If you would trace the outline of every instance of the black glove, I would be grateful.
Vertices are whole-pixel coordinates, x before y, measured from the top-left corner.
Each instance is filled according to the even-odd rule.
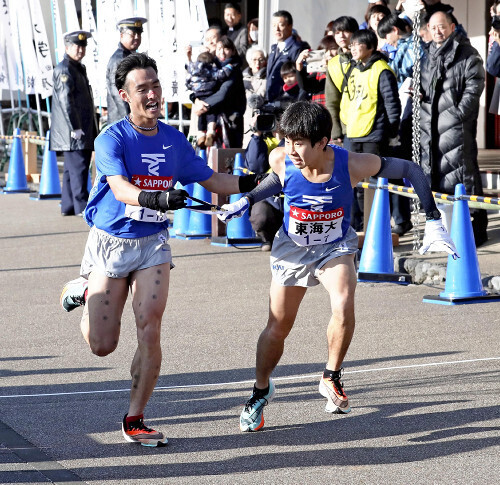
[[[141,191],[138,198],[139,205],[157,211],[165,212],[169,210],[176,210],[187,206],[186,199],[189,195],[185,190],[179,189],[170,189],[166,191],[155,191],[151,192],[147,191]]]

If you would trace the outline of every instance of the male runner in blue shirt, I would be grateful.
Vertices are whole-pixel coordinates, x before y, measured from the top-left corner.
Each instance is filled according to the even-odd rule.
[[[331,117],[326,107],[310,102],[297,102],[286,109],[280,120],[280,131],[285,140],[285,146],[277,148],[270,155],[271,174],[256,188],[236,202],[222,206],[227,211],[218,216],[223,222],[240,216],[254,203],[283,191],[284,195],[284,221],[274,240],[271,255],[272,282],[270,291],[269,320],[257,343],[256,380],[253,391],[240,416],[240,430],[245,431],[257,431],[264,426],[263,408],[274,397],[275,387],[270,376],[280,359],[284,349],[284,342],[292,328],[301,302],[308,287],[322,284],[329,293],[332,313],[327,329],[328,361],[319,385],[319,392],[327,399],[326,412],[344,414],[350,411],[349,402],[341,383],[342,365],[353,335],[355,326],[354,299],[356,284],[355,254],[357,250],[357,236],[350,224],[350,207],[352,199],[352,187],[362,180],[369,177],[406,178],[412,183],[423,205],[427,218],[422,251],[445,250],[456,257],[456,248],[443,226],[428,183],[420,167],[414,163],[404,160],[350,152],[335,145],[328,145],[332,127]]]
[[[249,176],[240,177],[214,172],[195,152],[182,133],[159,121],[162,93],[155,61],[144,54],[131,54],[121,61],[116,70],[115,83],[121,98],[129,104],[131,114],[104,130],[95,141],[96,177],[85,212],[85,219],[91,228],[80,270],[82,277],[68,283],[63,290],[60,303],[67,312],[85,304],[81,325],[82,332],[93,353],[99,356],[109,355],[117,347],[120,333],[120,322],[127,297],[130,290],[137,329],[138,346],[131,365],[132,385],[128,411],[123,420],[122,431],[127,441],[140,443],[145,446],[162,446],[168,442],[164,434],[145,426],[143,420],[144,409],[153,391],[159,375],[162,357],[160,343],[161,322],[167,300],[170,270],[173,266],[165,211],[185,207],[187,192],[173,188],[178,181],[183,185],[198,182],[209,191],[224,194],[247,192],[255,186],[255,177]]]

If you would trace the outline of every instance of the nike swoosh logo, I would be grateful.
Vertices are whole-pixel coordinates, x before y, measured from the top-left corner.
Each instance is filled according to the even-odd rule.
[[[165,150],[171,147],[172,147],[172,145],[166,146],[163,145],[163,149],[165,149]]]
[[[329,187],[325,188],[325,191],[329,192],[336,189],[340,187],[340,185],[333,187]]]

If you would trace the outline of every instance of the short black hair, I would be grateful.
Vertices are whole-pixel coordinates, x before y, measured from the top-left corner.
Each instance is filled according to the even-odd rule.
[[[214,62],[214,55],[207,51],[203,51],[205,52],[202,52],[198,55],[197,60],[199,62],[210,64]]]
[[[342,31],[345,31],[353,33],[359,29],[359,25],[356,19],[352,17],[348,16],[341,16],[334,21],[332,26],[332,30],[334,33]]]
[[[234,43],[230,38],[226,36],[222,36],[219,40],[218,43],[220,42],[224,48],[227,48],[232,50],[234,54],[235,53],[238,52]]]
[[[152,58],[143,53],[133,53],[126,57],[118,64],[115,75],[115,85],[118,90],[123,89],[126,83],[126,79],[129,72],[136,69],[143,69],[152,68],[157,74],[158,72],[156,61]]]
[[[280,72],[281,77],[286,76],[284,75],[295,73],[297,72],[295,62],[291,61],[286,61],[281,65]]]
[[[371,15],[381,13],[385,15],[383,16],[389,16],[391,13],[390,9],[384,5],[374,4],[367,10],[365,17],[366,22],[369,24],[369,20],[371,16]]]
[[[280,10],[274,13],[273,12],[273,17],[277,17],[277,18],[281,17],[285,19],[288,25],[293,25],[293,20],[292,16],[288,11],[284,10]]]
[[[357,31],[352,35],[351,39],[351,43],[357,42],[357,43],[366,45],[367,48],[376,50],[378,45],[378,40],[375,32],[369,29],[362,29]]]
[[[324,138],[330,139],[332,127],[332,119],[328,110],[323,106],[317,103],[309,101],[298,101],[287,107],[280,119],[278,131],[282,136],[291,140],[304,139],[310,140],[311,146],[313,146]]]
[[[406,30],[406,26],[408,25],[399,15],[395,14],[391,14],[381,19],[379,23],[377,28],[377,32],[380,38],[385,39],[386,36],[392,31],[394,27],[397,27],[403,34]]]
[[[330,35],[327,35],[321,39],[317,47],[317,49],[326,49],[324,50],[338,49],[338,45],[335,40],[334,36]]]
[[[241,8],[239,4],[237,3],[235,3],[229,2],[225,4],[224,9],[225,10],[229,8],[231,8],[241,13]]]

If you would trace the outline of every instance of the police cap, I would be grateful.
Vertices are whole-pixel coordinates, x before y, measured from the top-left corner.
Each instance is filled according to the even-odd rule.
[[[122,20],[117,23],[117,28],[121,30],[130,30],[137,33],[143,33],[143,24],[147,22],[147,19],[142,17],[133,17],[127,18]]]
[[[63,35],[64,41],[81,46],[87,46],[87,39],[93,36],[90,32],[81,30],[76,31],[68,32]]]

